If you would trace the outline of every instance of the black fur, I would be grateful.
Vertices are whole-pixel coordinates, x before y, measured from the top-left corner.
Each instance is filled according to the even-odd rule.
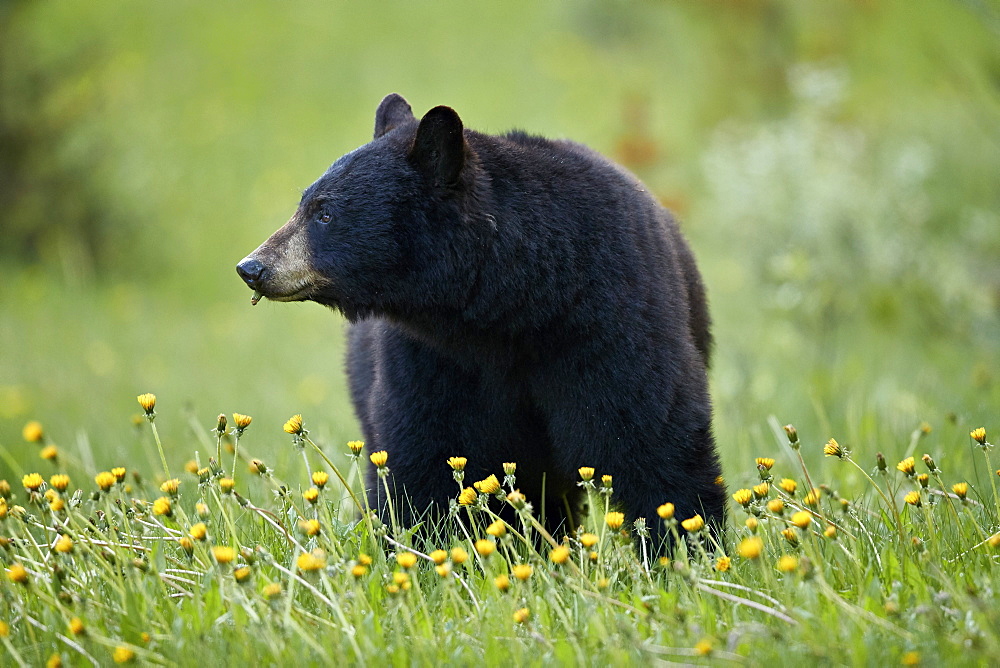
[[[554,522],[580,503],[577,468],[586,465],[613,476],[615,498],[630,519],[644,516],[655,534],[662,529],[656,506],[673,501],[679,520],[698,513],[720,527],[724,519],[725,494],[711,430],[711,410],[706,375],[711,339],[703,286],[692,255],[673,218],[633,175],[581,145],[514,133],[495,137],[464,129],[456,112],[436,106],[419,123],[402,97],[387,96],[376,115],[375,140],[338,160],[303,196],[297,216],[309,227],[312,267],[327,281],[308,298],[341,310],[351,322],[347,363],[352,395],[369,450],[388,450],[392,484],[420,510],[434,503],[444,508],[458,490],[445,460],[452,455],[468,457],[467,485],[494,472],[502,479],[502,462],[516,461],[518,486]],[[372,501],[378,503],[379,484],[369,479]]]

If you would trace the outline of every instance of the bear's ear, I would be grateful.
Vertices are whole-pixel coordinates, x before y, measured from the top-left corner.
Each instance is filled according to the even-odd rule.
[[[433,176],[436,185],[450,186],[457,182],[465,162],[466,147],[463,132],[463,124],[457,113],[449,107],[439,106],[428,111],[420,121],[414,142],[410,152],[410,158],[417,166]]]
[[[374,139],[377,139],[393,129],[407,122],[416,120],[410,106],[402,96],[392,93],[383,98],[376,112],[375,118]]]

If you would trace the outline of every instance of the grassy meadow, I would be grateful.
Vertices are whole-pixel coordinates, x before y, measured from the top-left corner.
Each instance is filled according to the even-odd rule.
[[[990,664],[1000,651],[998,505],[1000,408],[1000,14],[988,3],[883,1],[830,4],[781,1],[678,3],[389,3],[377,9],[341,2],[103,5],[65,2],[0,5],[0,477],[9,487],[0,510],[0,656],[4,665],[147,663],[461,664],[478,663]],[[587,482],[594,510],[571,536],[544,536],[527,507],[502,531],[493,517],[516,487],[517,470],[490,481],[456,480],[454,512],[424,537],[364,519],[360,470],[375,464],[346,445],[361,437],[346,395],[343,320],[315,304],[260,304],[253,308],[233,266],[291,215],[301,191],[337,157],[370,139],[376,103],[395,90],[418,112],[449,103],[472,128],[497,132],[513,128],[585,142],[634,170],[681,219],[707,283],[717,344],[711,376],[719,448],[733,505],[722,544],[692,540],[664,564],[643,540],[641,527],[619,526],[599,471]],[[155,422],[135,400],[143,392],[156,394]],[[235,452],[237,414],[253,417]],[[486,491],[466,506],[458,498],[476,482]],[[673,526],[692,518],[654,517]]]

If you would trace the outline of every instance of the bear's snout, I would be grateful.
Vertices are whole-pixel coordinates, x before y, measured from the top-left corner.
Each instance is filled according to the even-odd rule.
[[[251,288],[256,289],[260,287],[265,270],[265,266],[258,260],[249,255],[239,263],[236,268],[237,272],[244,282]]]

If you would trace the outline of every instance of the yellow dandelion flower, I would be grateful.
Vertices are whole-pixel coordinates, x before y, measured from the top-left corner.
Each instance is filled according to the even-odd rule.
[[[762,469],[768,471],[772,468],[775,462],[774,458],[762,457],[758,457],[755,461],[758,469]]]
[[[467,464],[467,457],[462,457],[452,456],[447,461],[448,465],[455,471],[464,471]]]
[[[829,539],[833,539],[837,537],[837,529],[833,524],[828,525],[824,531],[824,536]]]
[[[77,636],[84,635],[86,632],[86,628],[82,620],[78,617],[73,617],[69,622],[68,626],[69,630],[72,635]]]
[[[921,660],[919,653],[916,651],[908,651],[901,656],[900,661],[901,665],[908,666],[917,666],[920,664]]]
[[[22,430],[22,435],[25,441],[35,443],[41,443],[44,439],[44,431],[40,422],[36,421],[30,421],[25,424]]]
[[[189,532],[190,537],[199,541],[204,541],[207,536],[207,527],[205,523],[200,522],[191,526]]]
[[[49,510],[56,513],[61,512],[65,509],[65,502],[62,498],[58,496],[50,500],[49,505]]]
[[[1000,547],[1000,531],[990,537],[987,541],[991,548],[995,548]]]
[[[795,480],[788,478],[783,478],[777,485],[786,493],[793,496],[796,492],[797,488],[797,483]]]
[[[794,571],[798,568],[798,560],[796,556],[786,554],[780,557],[777,562],[776,567],[780,572],[787,573]]]
[[[725,480],[724,476],[720,474],[715,478],[714,483],[716,486],[723,487],[725,486]]]
[[[506,525],[502,520],[496,520],[489,525],[486,529],[487,534],[498,538],[504,536],[507,530]]]
[[[508,575],[502,574],[494,578],[494,584],[499,591],[504,592],[508,590],[510,586],[510,581]]]
[[[116,478],[111,472],[101,472],[95,476],[95,482],[102,491],[107,492],[116,482]]]
[[[171,500],[167,497],[159,497],[153,502],[152,507],[153,514],[159,516],[166,516],[168,517],[172,515],[172,507]]]
[[[757,559],[761,554],[763,550],[763,542],[761,538],[756,536],[752,536],[742,540],[737,548],[737,553],[742,557],[748,559]]]
[[[242,431],[249,427],[252,421],[252,416],[236,413],[234,413],[233,416],[234,423],[238,431]]]
[[[357,560],[360,563],[367,566],[371,566],[373,562],[372,557],[364,553],[359,553]]]
[[[605,519],[607,525],[610,529],[615,530],[619,529],[624,524],[624,514],[620,512],[616,512],[612,511],[607,513]]]
[[[715,570],[719,572],[725,572],[729,570],[731,566],[731,558],[727,556],[723,555],[723,556],[718,557],[714,565]]]
[[[297,414],[288,419],[283,426],[283,430],[287,433],[295,435],[300,435],[302,432],[302,418],[301,414]]]
[[[200,517],[206,517],[210,514],[210,510],[206,503],[201,502],[197,502],[195,506],[196,514]]]
[[[474,547],[478,554],[479,554],[483,557],[489,557],[496,551],[496,545],[493,541],[486,539],[480,539],[475,542]]]
[[[179,479],[174,478],[164,481],[160,486],[160,491],[164,493],[169,494],[173,496],[177,494],[179,489],[180,481]]]
[[[357,564],[352,567],[351,572],[352,576],[356,578],[360,578],[365,576],[368,572],[368,567],[362,564]]]
[[[589,549],[598,543],[599,537],[592,533],[585,533],[580,536],[580,542],[585,548]]]
[[[311,474],[311,479],[314,485],[319,489],[323,489],[329,480],[329,474],[324,471],[316,471]]]
[[[252,569],[248,566],[243,566],[233,571],[233,576],[237,583],[246,583],[249,579],[252,573]]]
[[[912,456],[904,459],[897,463],[896,468],[907,476],[913,476],[915,472],[915,460]]]
[[[58,459],[59,454],[57,446],[51,444],[42,448],[39,454],[42,459],[49,461],[54,461]]]
[[[507,501],[517,510],[521,510],[525,508],[527,504],[527,499],[519,490],[515,490],[507,495]]]
[[[669,520],[673,518],[675,511],[675,507],[673,503],[665,503],[657,507],[657,514],[661,519],[665,520]]]
[[[519,581],[526,581],[533,575],[533,568],[528,564],[517,564],[512,567],[511,572]]]
[[[282,587],[280,583],[273,582],[264,586],[262,592],[263,596],[269,599],[273,599],[281,595],[282,591]]]
[[[0,520],[5,519],[8,513],[8,508],[6,499],[0,497]]]
[[[842,458],[845,456],[845,451],[833,437],[824,445],[824,456],[832,456]]]
[[[602,475],[601,480],[603,488],[611,488],[612,486],[613,479],[611,475]]]
[[[711,654],[713,650],[713,646],[709,638],[704,638],[697,643],[694,647],[695,653],[699,656],[707,656]]]
[[[5,638],[9,637],[10,632],[10,628],[8,624],[0,619],[0,638]]]
[[[745,526],[752,532],[756,532],[758,527],[759,523],[756,517],[750,515],[745,521]]]
[[[811,524],[812,516],[808,511],[798,511],[792,515],[790,520],[792,524],[801,529],[805,529]]]
[[[524,607],[517,610],[513,613],[512,617],[514,622],[520,624],[527,622],[530,617],[530,612],[528,608]]]
[[[70,482],[70,476],[63,474],[55,474],[50,477],[49,485],[54,489],[60,492],[66,491]]]
[[[477,495],[476,491],[471,487],[467,487],[459,494],[458,501],[459,505],[472,505],[476,501]]]
[[[916,478],[918,482],[922,488],[927,488],[929,484],[929,478],[930,478],[929,474],[923,473],[917,475]]]
[[[579,475],[583,481],[590,481],[593,477],[595,473],[595,469],[592,467],[580,467],[578,470]]]
[[[154,411],[156,403],[156,396],[151,393],[146,393],[137,396],[137,400],[146,415],[151,415]]]
[[[19,563],[13,563],[7,570],[7,576],[10,581],[17,584],[27,584],[29,578],[29,574],[23,565]]]
[[[819,504],[820,497],[821,493],[821,489],[813,488],[803,499],[803,503],[808,506],[815,506]]]
[[[696,515],[681,522],[681,525],[685,531],[692,533],[699,531],[705,526],[704,520],[699,513]]]
[[[184,470],[188,473],[192,475],[197,475],[199,470],[198,461],[191,459],[186,462],[184,466]]]
[[[311,487],[302,493],[303,499],[311,504],[315,504],[318,502],[319,494],[319,490],[315,487]]]
[[[219,478],[220,491],[224,494],[231,494],[234,488],[235,482],[232,478],[227,477]]]
[[[380,451],[374,452],[370,455],[370,460],[376,467],[380,468],[384,468],[387,464],[388,454],[384,449]]]
[[[297,557],[296,564],[297,568],[304,572],[313,572],[324,568],[326,564],[325,553],[319,550],[315,550],[312,552],[304,552]]]
[[[194,548],[194,543],[188,536],[184,536],[177,539],[178,545],[189,555],[193,554]]]
[[[196,473],[201,483],[202,482],[207,482],[210,476],[211,470],[209,467],[205,467],[198,469],[197,473]]]
[[[505,462],[501,465],[506,476],[513,476],[516,471],[516,462]]]
[[[753,486],[752,490],[755,498],[762,499],[768,496],[770,488],[769,484],[765,482],[760,483],[760,484]]]
[[[222,565],[231,563],[236,558],[236,552],[234,548],[227,546],[212,546],[211,551],[214,559],[217,563]]]
[[[388,584],[385,588],[386,592],[390,594],[390,595],[394,595],[398,594],[400,590],[398,586],[394,584]]]
[[[492,474],[485,479],[474,483],[474,487],[479,493],[488,495],[497,493],[501,488],[501,487],[496,475]]]
[[[22,479],[22,484],[25,489],[30,492],[36,492],[44,483],[44,479],[39,473],[31,473],[23,476]]]
[[[309,536],[315,536],[319,534],[321,530],[321,526],[319,520],[314,518],[300,521],[298,526],[302,534]]]
[[[254,458],[250,461],[249,465],[249,469],[250,473],[261,475],[267,474],[268,470],[267,466],[262,460]]]
[[[55,543],[54,548],[57,552],[64,553],[70,553],[73,549],[73,540],[67,535],[64,534],[59,537]]]
[[[732,496],[735,501],[742,506],[747,507],[753,500],[754,496],[752,490],[743,488],[736,491]]]
[[[55,499],[60,497],[58,491],[50,488],[45,491],[44,496],[45,500],[50,502]]]
[[[768,511],[775,515],[779,515],[783,512],[785,504],[781,498],[776,498],[769,501],[767,505]]]
[[[569,547],[565,545],[560,545],[549,552],[549,560],[558,565],[564,564],[569,559],[570,553]]]
[[[904,497],[904,502],[908,504],[916,507],[920,507],[922,505],[921,500],[921,496],[919,491],[914,490],[907,493]]]
[[[445,578],[451,574],[451,565],[448,563],[443,563],[434,567],[435,571],[440,577]]]
[[[412,568],[417,562],[417,555],[411,552],[401,552],[396,554],[396,560],[399,566],[405,569]]]
[[[781,535],[784,537],[787,542],[793,546],[797,546],[799,543],[799,535],[795,528],[789,527],[781,531]]]
[[[393,572],[392,577],[395,584],[403,588],[404,590],[409,589],[409,585],[411,584],[411,580],[409,574],[404,572],[400,572],[396,571],[398,572]]]
[[[348,441],[347,446],[353,455],[359,456],[364,447],[364,442],[359,440],[352,441]]]
[[[110,472],[114,476],[117,483],[121,483],[124,481],[126,474],[126,467],[113,467]]]
[[[981,445],[986,445],[986,431],[984,427],[980,427],[975,429],[970,432],[970,437]],[[30,438],[25,440],[31,440]]]
[[[115,663],[120,664],[130,663],[135,659],[135,652],[127,646],[119,645],[114,649],[112,657]]]
[[[448,552],[442,549],[438,549],[431,552],[429,555],[436,565],[441,565],[447,560],[448,556]]]
[[[452,562],[458,565],[463,564],[468,558],[468,553],[461,547],[456,546],[452,549],[450,554]]]
[[[965,500],[967,496],[969,486],[967,482],[960,482],[956,483],[952,486],[952,490],[959,499]]]

